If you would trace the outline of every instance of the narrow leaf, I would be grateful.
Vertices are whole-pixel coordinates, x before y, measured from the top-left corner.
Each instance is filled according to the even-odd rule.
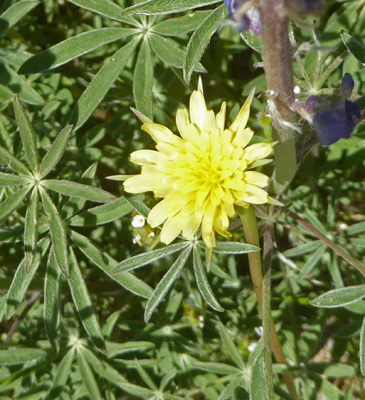
[[[115,369],[107,363],[103,361],[99,358],[94,355],[90,350],[84,348],[84,353],[88,361],[96,373],[112,383],[126,392],[145,399],[149,398],[153,396],[154,392],[148,389],[138,386],[132,384],[126,381],[123,375],[122,375]]]
[[[183,242],[181,243],[173,244],[157,250],[150,252],[143,253],[125,260],[118,264],[113,273],[114,274],[120,273],[134,269],[138,268],[151,263],[159,259],[167,256],[185,248],[190,244],[187,242]]]
[[[141,25],[135,19],[130,17],[126,18],[121,16],[123,9],[116,4],[111,1],[107,0],[68,0],[68,1],[85,9],[89,10],[106,17],[128,24],[140,27]]]
[[[107,347],[108,357],[110,358],[114,358],[123,354],[138,351],[145,351],[147,350],[155,347],[155,344],[151,342],[143,341],[129,341],[125,343],[120,343],[108,342],[106,343]],[[103,331],[105,326],[104,324],[103,329]]]
[[[68,281],[74,303],[86,332],[97,347],[101,350],[105,350],[105,342],[93,307],[83,278],[80,271],[74,252],[70,248],[70,278]]]
[[[8,292],[7,299],[6,318],[9,319],[14,314],[15,308],[20,302],[22,302],[27,290],[30,283],[37,269],[44,254],[47,250],[50,241],[45,237],[38,242],[37,251],[30,270],[30,271],[26,273],[24,259],[20,264],[17,269]]]
[[[245,244],[247,243],[233,242],[216,242],[216,247],[213,248],[213,252],[219,253],[222,254],[243,254],[260,251],[260,248],[253,245]]]
[[[7,350],[0,350],[0,363],[5,364],[9,364],[24,363],[28,361],[41,359],[47,356],[47,354],[44,350],[32,348],[20,348],[14,347]]]
[[[311,272],[319,262],[327,248],[328,247],[324,244],[323,244],[310,256],[300,272],[297,279],[298,281],[302,279],[311,273]]]
[[[64,221],[68,220],[72,215],[76,214],[82,210],[86,202],[86,200],[82,198],[73,197],[69,197],[64,207],[62,208],[61,215]],[[97,168],[97,163],[94,163],[84,171],[78,183],[90,185],[94,183],[93,182],[96,172]]]
[[[24,234],[25,261],[25,267],[26,271],[30,270],[35,255],[38,239],[38,224],[39,202],[39,198],[38,189],[34,188],[28,205],[25,217]]]
[[[87,361],[83,353],[83,349],[79,348],[77,352],[77,356],[78,366],[81,378],[86,388],[91,400],[102,400],[102,399],[95,377],[88,362]]]
[[[120,39],[126,38],[136,32],[132,29],[116,28],[103,28],[85,32],[70,38],[53,46],[48,49],[37,54],[30,58],[23,64],[19,70],[19,74],[31,74],[40,72],[55,68],[83,55],[99,47]]]
[[[253,365],[252,372],[250,390],[250,398],[257,400],[269,400],[267,393],[265,378],[263,358],[263,353],[262,351],[256,359]]]
[[[360,300],[365,297],[365,285],[358,285],[332,290],[323,294],[315,299],[310,301],[310,304],[316,307],[325,308],[331,308],[340,307],[354,303]]]
[[[360,370],[362,375],[365,376],[365,316],[362,323],[362,325],[360,335]]]
[[[66,277],[69,278],[69,265],[67,253],[67,241],[64,226],[57,209],[53,202],[45,190],[41,189],[41,196],[44,209],[48,217],[49,225],[52,241],[55,257],[58,266]]]
[[[215,362],[196,362],[191,366],[194,368],[216,374],[229,375],[237,374],[241,374],[242,370],[236,367],[226,364]]]
[[[42,186],[57,192],[68,196],[81,198],[87,200],[97,202],[107,202],[115,199],[115,196],[101,189],[94,187],[66,180],[61,180],[54,179],[50,180],[42,180]]]
[[[31,182],[26,177],[5,173],[0,172],[0,186],[6,186],[21,185],[28,184]]]
[[[147,298],[151,296],[153,290],[147,284],[130,273],[126,272],[122,274],[113,275],[113,271],[117,265],[117,261],[96,246],[87,238],[74,231],[70,231],[71,238],[83,253],[96,265],[101,269],[110,277],[128,290],[142,297]]]
[[[228,11],[226,5],[224,4],[218,7],[207,17],[206,17],[194,32],[189,41],[186,50],[184,67],[183,71],[184,75],[184,80],[188,83],[190,82],[191,76],[196,66],[200,60],[211,39],[212,36],[221,24],[228,16]]]
[[[137,370],[142,379],[149,388],[156,392],[158,391],[158,389],[156,385],[146,371],[138,361],[139,360],[135,360],[136,362],[136,364]]]
[[[0,204],[0,221],[1,221],[5,219],[15,210],[20,206],[27,195],[31,188],[30,187],[26,187],[19,190],[10,196]]]
[[[241,376],[239,376],[234,379],[229,382],[229,383],[220,394],[220,395],[217,400],[224,400],[233,398],[236,399],[245,400],[245,399],[249,400],[249,398],[248,394],[241,386],[245,379]],[[237,388],[241,389],[244,391],[244,395],[240,393],[240,397],[237,396],[236,391]]]
[[[219,332],[223,342],[231,358],[236,364],[239,368],[244,368],[245,364],[241,356],[239,351],[235,345],[226,327],[225,327],[220,321],[218,325],[219,327]]]
[[[126,199],[137,212],[146,218],[147,218],[149,213],[151,210],[141,201],[139,197],[125,193],[125,197]]]
[[[73,110],[70,120],[70,123],[74,125],[75,130],[79,129],[86,121],[94,111],[105,96],[108,91],[120,74],[134,51],[138,43],[138,40],[133,40],[121,48],[111,57],[108,60],[98,72],[79,99]]]
[[[255,51],[261,54],[262,50],[262,44],[260,38],[256,36],[249,32],[241,32],[240,35],[247,45]]]
[[[191,251],[191,246],[187,247],[179,256],[175,262],[161,280],[151,296],[147,304],[145,309],[145,313],[144,317],[146,322],[148,322],[152,314],[159,304],[163,299],[169,289],[179,275],[189,256]]]
[[[19,98],[16,94],[14,97],[14,110],[17,123],[22,141],[23,147],[31,170],[35,173],[38,171],[38,154],[36,144],[35,134],[34,132],[28,116],[21,103],[20,102]]]
[[[199,254],[198,250],[196,246],[194,246],[193,255],[193,264],[196,282],[199,290],[201,294],[204,299],[211,307],[217,311],[222,312],[225,310],[219,303],[215,297],[213,292],[210,286]]]
[[[365,45],[361,42],[356,39],[346,32],[343,31],[341,34],[341,37],[344,44],[351,53],[364,65],[365,65]]]
[[[26,176],[32,176],[31,172],[28,169],[22,162],[12,155],[6,150],[4,148],[0,147],[0,163],[4,165],[8,165],[12,170]]]
[[[23,1],[19,1],[11,6],[1,14],[0,19],[0,37],[10,28],[14,25],[25,15],[36,6],[39,4],[39,1],[33,0],[25,0]]]
[[[177,13],[189,10],[196,8],[214,4],[222,0],[149,0],[144,2],[137,4],[128,8],[123,11],[123,15],[146,14],[144,15],[165,14],[170,14]]]
[[[133,88],[133,93],[136,106],[137,110],[144,114],[148,118],[152,119],[153,114],[152,107],[152,94],[153,72],[153,65],[151,56],[151,52],[149,44],[147,40],[143,40],[138,56],[135,67],[134,71]]]
[[[184,61],[185,55],[184,51],[180,49],[175,41],[169,38],[165,38],[159,35],[151,34],[149,38],[150,43],[153,50],[156,54],[161,60],[163,62],[169,65],[173,66],[177,68],[183,68]],[[200,72],[207,72],[201,64],[197,64],[196,70]]]
[[[63,154],[65,149],[73,127],[70,125],[61,130],[61,131],[56,138],[50,147],[43,159],[40,166],[40,178],[42,178],[48,174],[57,164],[61,158]]]
[[[71,375],[72,371],[71,369],[74,356],[74,348],[71,348],[66,354],[61,361],[58,366],[55,372],[54,378],[48,395],[45,400],[54,400],[62,398],[61,394],[66,384],[68,377]]]
[[[60,270],[57,265],[55,258],[53,248],[49,255],[44,285],[44,322],[47,336],[54,350],[57,352],[59,351],[59,335],[60,313],[60,299],[61,291]]]
[[[17,74],[13,69],[13,68],[4,63],[0,62],[0,82],[4,84],[8,88],[15,94],[18,93],[21,100],[27,103],[39,105],[44,104],[44,100],[40,94],[34,89],[32,87],[25,79]]]
[[[108,223],[115,220],[120,218],[127,214],[134,209],[132,207],[129,203],[123,196],[121,198],[111,201],[106,204],[92,208],[70,219],[69,224],[73,226],[97,226]]]
[[[211,11],[197,11],[192,14],[188,14],[181,17],[175,18],[166,19],[150,28],[155,33],[166,36],[172,36],[172,37],[184,35],[190,32],[195,30],[196,28]],[[1,51],[0,54],[1,57]]]

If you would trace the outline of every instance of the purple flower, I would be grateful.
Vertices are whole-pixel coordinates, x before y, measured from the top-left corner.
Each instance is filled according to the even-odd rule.
[[[351,95],[354,84],[353,77],[347,73],[343,77],[339,96],[330,98],[326,98],[315,96],[310,96],[307,100],[305,108],[312,119],[313,126],[319,141],[323,146],[328,146],[336,142],[342,138],[349,138],[357,125],[360,121],[361,117],[360,109],[357,104],[346,99]]]
[[[229,11],[231,19],[236,25],[239,32],[250,30],[256,35],[259,35],[261,31],[261,18],[259,10],[256,8],[247,6],[248,2],[247,0],[225,0],[225,3]]]

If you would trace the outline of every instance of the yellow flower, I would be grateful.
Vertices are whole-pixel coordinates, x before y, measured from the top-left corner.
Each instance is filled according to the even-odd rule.
[[[147,221],[150,226],[156,227],[164,223],[161,233],[161,241],[167,244],[173,241],[182,231],[183,238],[192,239],[201,225],[203,239],[209,249],[215,247],[215,231],[226,238],[232,236],[227,230],[229,226],[229,218],[235,215],[235,205],[245,207],[251,204],[262,204],[269,201],[268,193],[262,188],[268,185],[269,178],[264,174],[249,170],[272,160],[264,159],[272,152],[272,143],[261,143],[248,146],[254,132],[246,126],[254,91],[251,92],[229,129],[225,129],[226,102],[222,104],[220,111],[216,116],[212,110],[208,110],[201,89],[192,93],[190,100],[190,111],[179,109],[176,116],[176,124],[181,137],[174,134],[166,127],[146,119],[142,127],[155,141],[157,151],[149,150],[142,150],[131,153],[131,161],[142,166],[141,174],[131,177],[124,182],[124,189],[131,193],[153,192],[156,198],[163,198],[149,213]]]

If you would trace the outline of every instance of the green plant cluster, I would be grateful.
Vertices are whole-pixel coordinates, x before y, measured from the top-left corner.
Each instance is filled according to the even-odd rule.
[[[225,3],[219,0],[4,0],[0,6],[0,394],[2,400],[72,399],[140,399],[192,400],[265,399],[259,309],[250,278],[246,254],[259,249],[244,243],[239,222],[231,222],[232,241],[218,241],[207,270],[203,242],[179,240],[167,247],[158,242],[158,229],[131,226],[136,214],[146,217],[155,200],[149,195],[132,196],[123,193],[121,183],[107,180],[106,176],[139,172],[127,161],[132,151],[152,146],[130,107],[173,129],[176,110],[185,106],[201,75],[208,106],[215,110],[225,100],[234,116],[253,86],[257,88],[249,122],[260,140],[271,140],[270,120],[265,111],[266,81],[261,66],[261,40],[249,33],[239,34],[229,19]],[[272,285],[273,318],[289,365],[273,364],[277,398],[290,399],[280,373],[291,370],[301,399],[365,400],[363,376],[365,372],[365,276],[317,236],[284,211],[269,207],[257,208],[260,225],[275,227]],[[281,199],[284,204],[362,266],[365,259],[365,129],[361,122],[352,137],[325,148],[316,146],[304,159],[294,180]],[[345,72],[353,74],[356,93],[365,93],[365,45],[362,41],[365,23],[365,1],[330,1],[313,31],[313,18],[293,19],[292,32],[297,48],[294,66],[299,101],[313,94],[336,93]],[[363,98],[355,99],[363,110]]]

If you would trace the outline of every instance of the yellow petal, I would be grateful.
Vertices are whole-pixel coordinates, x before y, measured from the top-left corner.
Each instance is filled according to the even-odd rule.
[[[176,125],[179,132],[182,137],[185,137],[183,136],[184,134],[185,128],[190,122],[188,111],[185,109],[178,109],[176,116]]]
[[[202,132],[204,128],[204,122],[205,114],[207,110],[205,100],[203,94],[199,91],[194,91],[191,96],[190,99],[190,103],[189,107],[190,117],[191,122],[197,125]]]
[[[173,133],[166,127],[162,125],[154,123],[146,123],[142,125],[141,129],[148,133],[155,141],[156,142],[162,142],[171,143],[172,137],[173,137]]]
[[[216,116],[216,125],[218,129],[222,132],[224,131],[225,120],[226,114],[226,102],[223,102],[221,106],[221,108],[219,112]]]
[[[254,132],[249,128],[244,128],[244,124],[239,127],[233,142],[233,144],[237,146],[238,147],[246,147],[247,145],[251,140],[253,136]]]
[[[151,164],[158,164],[158,163],[168,159],[168,158],[159,152],[158,151],[148,150],[139,150],[132,153],[131,153],[130,157],[130,161],[131,161],[136,164],[140,165]]]
[[[153,191],[157,187],[161,185],[161,177],[158,175],[136,175],[126,180],[123,185],[124,186],[124,190],[130,193],[143,193],[147,191]]]
[[[272,152],[273,147],[271,143],[258,143],[252,145],[245,148],[244,153],[244,157],[249,163],[266,157]]]
[[[248,171],[244,173],[245,178],[244,178],[246,183],[255,185],[260,187],[264,187],[268,185],[269,180],[268,176],[265,175],[261,173],[254,171]]]
[[[239,127],[245,127],[247,123],[249,117],[251,104],[254,94],[255,88],[253,88],[250,93],[235,119],[229,129],[233,131],[233,132],[237,132]]]
[[[163,226],[161,233],[161,237],[160,238],[162,243],[168,244],[172,242],[179,234],[182,230],[184,226],[185,222],[185,219],[179,214],[175,216],[167,219]]]
[[[245,190],[241,198],[239,199],[241,200],[248,203],[255,204],[263,204],[267,202],[268,200],[268,193],[264,190],[254,185],[247,184],[245,188]]]

